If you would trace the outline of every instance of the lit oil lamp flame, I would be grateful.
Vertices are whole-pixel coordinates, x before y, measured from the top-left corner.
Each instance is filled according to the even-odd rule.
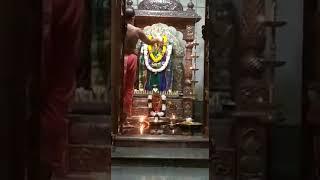
[[[176,119],[176,117],[173,113],[172,118],[172,119]]]
[[[144,129],[147,129],[149,124],[147,124],[149,123],[145,121],[145,117],[143,116],[141,116],[139,120],[140,125],[139,130],[140,130],[140,134],[143,135],[144,133]]]
[[[140,126],[140,134],[143,135],[144,131],[144,125],[142,123]]]

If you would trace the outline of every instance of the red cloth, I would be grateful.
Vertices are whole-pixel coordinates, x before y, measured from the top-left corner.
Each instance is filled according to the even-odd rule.
[[[76,85],[76,72],[80,59],[82,28],[82,18],[84,7],[84,0],[44,0],[43,3],[43,50],[42,73],[41,75],[43,92],[41,112],[41,133],[42,137],[41,146],[41,158],[54,166],[58,166],[58,168],[63,168],[63,158],[66,150],[67,124],[65,120],[69,106],[73,98],[74,92]]]
[[[130,55],[125,55],[124,60],[124,68],[123,87],[123,111],[127,116],[131,116],[132,110],[133,97],[135,80],[136,80],[137,59],[137,55],[133,54],[128,54]]]

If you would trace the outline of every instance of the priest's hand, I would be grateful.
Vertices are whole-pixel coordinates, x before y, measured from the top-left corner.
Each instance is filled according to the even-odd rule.
[[[164,43],[162,39],[158,38],[157,39],[157,43],[159,46],[163,46]]]

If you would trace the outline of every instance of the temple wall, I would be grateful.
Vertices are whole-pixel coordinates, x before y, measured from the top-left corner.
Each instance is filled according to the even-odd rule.
[[[279,30],[277,38],[278,50],[277,48],[278,59],[286,62],[287,64],[283,67],[278,70],[276,74],[276,100],[280,103],[284,105],[284,113],[288,120],[284,123],[291,125],[295,125],[300,124],[301,120],[301,112],[302,78],[302,55],[303,43],[302,45],[303,37],[303,2],[296,0],[290,2],[290,6],[288,6],[288,1],[279,1],[279,18],[287,21],[288,22],[287,26]]]
[[[196,76],[196,80],[200,82],[198,83],[197,83],[195,89],[196,87],[197,100],[202,100],[203,98],[203,85],[204,71],[203,67],[204,57],[204,41],[202,38],[202,27],[205,23],[204,16],[205,18],[205,0],[193,0],[193,2],[195,6],[194,8],[197,13],[198,14],[202,17],[201,21],[199,21],[196,25],[195,32],[196,30],[196,38],[199,44],[199,46],[197,46],[197,54],[200,56],[197,61],[197,66],[200,70],[197,72]],[[188,9],[187,8],[187,4],[191,1],[189,0],[180,0],[181,4],[184,6],[184,10]],[[136,10],[138,4],[143,0],[133,0],[134,3],[133,6]]]
[[[274,176],[270,179],[290,179],[294,180],[299,179],[301,166],[300,167],[301,162],[299,158],[301,145],[300,141],[301,135],[302,107],[301,109],[302,101],[302,67],[303,37],[303,1],[297,0],[278,0],[279,10],[279,18],[288,22],[286,26],[280,29],[277,35],[277,43],[278,47],[277,52],[278,56],[278,60],[286,61],[286,65],[278,69],[275,76],[276,94],[276,100],[278,103],[283,105],[283,110],[286,120],[283,124],[272,129],[272,167],[271,172]]]

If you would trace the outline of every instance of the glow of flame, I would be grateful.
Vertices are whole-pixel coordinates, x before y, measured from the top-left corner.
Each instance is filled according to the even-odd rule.
[[[140,123],[143,123],[145,121],[145,117],[143,116],[141,116],[139,120]]]
[[[144,124],[140,125],[140,133],[142,136],[144,129],[144,125],[142,125]]]
[[[174,115],[172,115],[172,119],[175,119],[177,117]]]

